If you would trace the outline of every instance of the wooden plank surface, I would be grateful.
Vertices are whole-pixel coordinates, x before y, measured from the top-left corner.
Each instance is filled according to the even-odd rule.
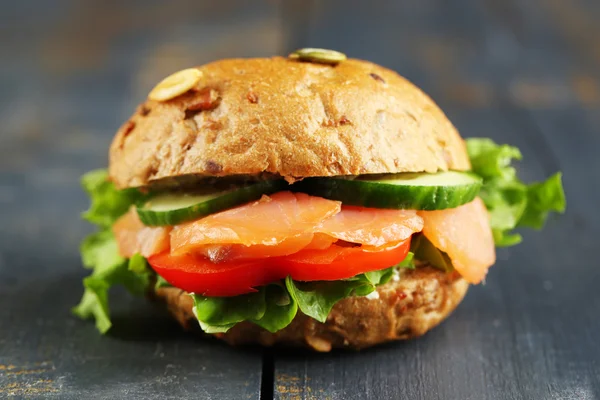
[[[381,398],[442,399],[600,399],[600,348],[597,343],[600,274],[595,255],[600,228],[599,195],[600,106],[597,46],[600,35],[595,23],[600,15],[598,2],[570,1],[462,1],[451,2],[435,1],[396,3],[380,1],[345,9],[343,1],[331,1],[317,6],[305,42],[343,50],[355,57],[371,59],[399,71],[425,89],[448,114],[464,136],[484,136],[519,146],[525,156],[518,169],[523,180],[538,180],[558,170],[563,170],[569,208],[564,216],[552,218],[543,233],[524,231],[524,243],[517,247],[501,250],[484,286],[473,287],[463,303],[448,321],[419,340],[353,353],[341,352],[331,355],[292,353],[275,356],[275,398],[321,398],[344,399]]]
[[[100,336],[91,322],[82,322],[69,314],[83,292],[81,278],[87,274],[79,261],[78,243],[92,228],[77,218],[88,202],[78,185],[80,175],[90,169],[106,166],[108,144],[116,130],[156,81],[175,70],[226,56],[271,55],[279,52],[280,29],[278,8],[270,3],[251,7],[240,1],[202,2],[181,0],[169,2],[23,1],[3,3],[0,15],[0,117],[2,124],[0,131],[0,398],[11,396],[18,398],[103,399],[199,398],[208,399],[255,399],[260,397],[262,349],[232,349],[214,340],[202,340],[183,333],[160,308],[118,290],[112,300],[115,327],[109,336]]]
[[[308,1],[264,2],[179,0],[168,2],[140,1],[129,2],[24,0],[4,3],[0,19],[0,215],[0,399],[9,396],[29,398],[274,398],[549,399],[600,399],[600,347],[597,343],[600,275],[595,252],[600,234],[600,162],[597,154],[600,149],[600,3],[594,0],[375,1]],[[518,169],[525,180],[541,179],[557,170],[563,170],[569,208],[564,216],[553,218],[544,232],[524,232],[525,242],[518,247],[502,250],[485,286],[474,287],[450,319],[419,340],[383,346],[358,353],[311,354],[299,351],[265,351],[255,348],[231,349],[215,341],[186,336],[159,308],[117,290],[113,309],[117,328],[107,337],[98,336],[93,326],[70,317],[69,308],[78,301],[84,272],[79,262],[78,242],[91,228],[74,216],[88,204],[78,185],[79,176],[87,170],[106,165],[106,149],[115,130],[158,79],[174,70],[224,57],[281,54],[303,45],[336,48],[353,57],[367,58],[401,72],[431,94],[465,136],[487,136],[519,146],[525,155]]]

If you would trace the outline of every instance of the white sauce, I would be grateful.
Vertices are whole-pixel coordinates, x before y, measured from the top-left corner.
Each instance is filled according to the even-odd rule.
[[[367,295],[365,297],[370,300],[375,300],[380,298],[379,292],[375,290]]]

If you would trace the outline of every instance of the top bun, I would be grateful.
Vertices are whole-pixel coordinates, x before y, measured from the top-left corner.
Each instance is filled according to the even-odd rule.
[[[276,57],[270,58],[221,60],[196,68],[202,72],[199,82],[192,89],[177,97],[163,102],[149,100],[139,106],[137,112],[118,130],[110,149],[110,177],[118,188],[143,186],[158,180],[185,175],[212,177],[235,175],[276,174],[291,182],[304,177],[453,170],[467,170],[470,166],[463,141],[455,128],[435,103],[417,87],[394,72],[370,62],[349,59],[334,66]]]

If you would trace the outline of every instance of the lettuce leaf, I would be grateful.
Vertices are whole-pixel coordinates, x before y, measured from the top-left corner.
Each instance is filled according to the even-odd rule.
[[[102,333],[106,333],[112,325],[109,314],[108,301],[108,293],[109,285],[100,280],[94,280],[89,277],[84,280],[85,291],[78,305],[72,309],[73,314],[83,319],[94,318],[96,322],[96,328]]]
[[[96,327],[101,333],[105,333],[111,328],[110,313],[108,299],[108,292],[111,287],[118,284],[122,285],[131,293],[135,295],[143,295],[152,282],[153,277],[153,273],[147,268],[145,259],[139,255],[135,255],[129,260],[122,258],[120,262],[112,263],[97,264],[97,266],[92,274],[83,280],[85,290],[82,298],[79,304],[72,310],[74,314],[84,319],[94,317],[96,321]],[[146,270],[140,272],[135,272],[140,270],[142,264]]]
[[[262,318],[266,312],[265,291],[265,287],[261,287],[257,292],[230,297],[209,297],[193,294],[191,294],[194,302],[194,312],[197,318],[206,324],[219,326],[235,324],[247,320],[254,320]]]
[[[407,255],[404,260],[395,266],[395,268],[415,269],[416,267],[414,260],[415,262],[415,255],[413,251],[409,251]],[[392,276],[395,274],[394,269],[392,272]],[[385,283],[388,281],[384,282]]]
[[[421,233],[413,235],[411,242],[411,250],[414,254],[414,258],[422,261],[426,261],[429,265],[447,272],[453,271],[453,266],[451,261],[447,254],[436,247]]]
[[[487,138],[472,138],[466,140],[468,153],[472,164],[472,171],[483,178],[483,184],[480,194],[490,214],[490,220],[496,246],[501,247],[511,246],[521,242],[521,235],[513,232],[514,228],[525,227],[541,229],[545,223],[549,213],[553,211],[561,213],[565,211],[566,203],[560,172],[555,174],[545,181],[528,184],[523,183],[517,176],[515,168],[511,166],[512,160],[520,160],[522,156],[518,148],[507,145],[499,145]]]
[[[549,212],[552,211],[563,213],[566,208],[566,201],[561,181],[562,173],[558,172],[543,182],[533,183],[527,186],[527,205],[519,221],[519,226],[524,226],[536,229],[541,229],[544,225]]]
[[[168,282],[161,276],[157,274],[156,273],[156,277],[155,290],[160,288],[167,287],[172,287],[172,285]]]
[[[397,268],[410,268],[412,265],[412,258],[413,254],[409,253],[404,261],[393,267],[381,270],[367,272],[348,279],[337,281],[301,282],[296,282],[288,276],[285,281],[286,286],[290,295],[298,304],[298,308],[305,314],[321,322],[325,322],[331,310],[336,303],[345,298],[352,296],[366,296],[375,291],[377,286],[387,283],[393,276]]]
[[[374,271],[359,275],[349,279],[336,281],[297,282],[288,277],[281,283],[275,283],[258,288],[257,292],[231,297],[208,297],[190,293],[194,302],[193,311],[202,329],[207,333],[226,332],[238,323],[245,321],[251,322],[273,333],[283,329],[291,323],[299,309],[305,314],[321,322],[325,322],[333,306],[342,299],[352,296],[364,296],[376,290],[376,286],[387,282],[392,278],[396,266],[379,271]]]
[[[291,323],[297,313],[298,307],[297,303],[289,294],[284,285],[267,285],[265,292],[265,298],[266,306],[265,313],[261,319],[250,321],[273,333],[275,333]]]
[[[409,268],[412,263],[412,254],[410,251],[404,260],[396,266],[381,270],[367,272],[342,281],[356,281],[361,284],[352,288],[353,290],[352,294],[356,296],[365,296],[376,290],[376,286],[387,283],[393,276],[396,268]]]
[[[323,323],[326,321],[328,315],[335,304],[341,300],[352,295],[354,291],[357,291],[363,296],[368,294],[375,290],[375,287],[367,281],[362,279],[354,280],[326,281],[305,283],[295,282],[288,276],[285,281],[286,286],[291,296],[298,304],[299,309],[305,314]]]
[[[83,218],[99,226],[100,230],[91,234],[84,239],[80,247],[82,262],[85,267],[93,270],[91,275],[83,279],[84,293],[80,302],[72,311],[76,315],[82,318],[95,318],[97,329],[102,333],[107,332],[111,326],[108,293],[111,287],[122,284],[133,295],[143,295],[148,289],[154,280],[154,273],[148,266],[145,258],[138,254],[128,260],[119,255],[117,243],[110,228],[115,221],[129,209],[131,205],[144,198],[144,195],[136,190],[130,190],[118,191],[108,179],[107,170],[97,170],[84,175],[82,179],[82,185],[91,198],[91,208],[83,214]]]
[[[122,263],[124,260],[119,254],[117,244],[112,232],[109,229],[90,234],[81,242],[80,250],[83,266],[89,269],[102,269],[109,268],[114,265]]]
[[[243,321],[250,321],[273,333],[278,331],[289,325],[297,313],[298,305],[289,295],[282,284],[270,284],[259,288],[257,292],[233,297],[208,297],[191,294],[194,303],[193,312],[199,322],[202,329],[207,333],[226,332],[236,324]]]
[[[378,285],[384,284],[388,282],[392,278],[394,271],[394,267],[382,270],[366,272],[359,276],[364,276],[365,279],[374,287]],[[405,259],[408,258],[412,259],[410,252]]]
[[[122,215],[127,212],[131,205],[143,200],[147,196],[135,189],[117,190],[109,179],[107,170],[103,169],[91,171],[85,174],[82,178],[82,185],[92,201],[90,207],[82,216],[85,220],[102,228],[110,228],[115,221]]]

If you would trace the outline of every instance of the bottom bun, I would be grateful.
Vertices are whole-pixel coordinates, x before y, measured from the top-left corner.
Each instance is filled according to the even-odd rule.
[[[249,322],[239,323],[226,333],[219,333],[213,335],[233,345],[246,344],[260,344],[266,346],[281,344],[295,346],[306,346],[325,353],[333,348],[350,348],[359,349],[390,341],[407,339],[420,336],[438,324],[452,312],[464,297],[469,284],[455,273],[448,273],[426,265],[413,270],[401,270],[399,278],[377,287],[378,296],[346,298],[335,305],[324,324],[299,312],[292,323],[281,331],[271,333]],[[182,290],[170,287],[163,287],[156,290],[156,295],[167,303],[169,310],[184,328],[188,329],[198,325],[192,311],[192,299]]]

